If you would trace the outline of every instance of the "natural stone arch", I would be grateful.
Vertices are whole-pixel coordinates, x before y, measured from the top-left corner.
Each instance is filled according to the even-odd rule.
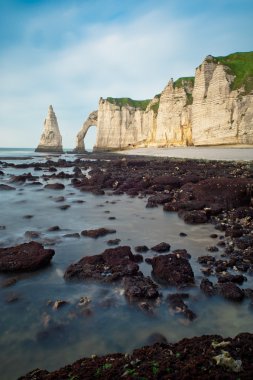
[[[75,147],[74,151],[80,153],[85,152],[85,148],[84,139],[87,133],[88,129],[92,126],[97,126],[98,115],[98,111],[93,111],[88,117],[86,121],[84,123],[81,129],[78,133],[76,139],[76,149]]]

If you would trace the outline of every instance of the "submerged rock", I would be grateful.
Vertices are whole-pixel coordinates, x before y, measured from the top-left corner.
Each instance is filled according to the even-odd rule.
[[[52,183],[45,185],[44,188],[49,189],[57,190],[61,190],[65,188],[65,186],[63,184],[59,183]]]
[[[152,247],[151,250],[152,250],[159,253],[167,252],[169,251],[171,246],[169,246],[171,245],[165,242],[162,242]]]
[[[32,241],[31,242],[22,244],[14,247],[0,248],[0,272],[9,272],[34,271],[39,269],[49,264],[52,258],[55,253],[53,249],[46,249],[40,244],[36,242]]]
[[[184,302],[183,299],[187,298],[190,296],[187,294],[183,294],[178,293],[174,294],[170,294],[168,297],[169,304],[173,311],[177,313],[183,314],[185,317],[191,321],[195,319],[197,317],[195,313],[191,310],[189,308]]]
[[[139,274],[134,276],[129,277],[125,277],[123,280],[123,286],[125,291],[125,295],[128,299],[130,302],[135,301],[141,299],[154,299],[158,297],[159,296],[158,287],[151,279],[150,277],[144,277],[143,274]]]
[[[81,233],[82,236],[88,236],[86,237],[96,238],[104,236],[108,234],[116,233],[116,230],[112,229],[104,228],[100,228],[96,229],[88,230],[83,230]]]
[[[3,190],[16,190],[16,188],[8,185],[2,184],[0,184],[0,191]]]

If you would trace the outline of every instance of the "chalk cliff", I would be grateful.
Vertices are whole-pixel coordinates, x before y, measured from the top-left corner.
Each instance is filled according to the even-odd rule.
[[[90,125],[97,125],[97,140],[94,150],[111,150],[145,146],[169,146],[243,144],[253,144],[253,52],[248,53],[235,53],[225,57],[217,57],[207,56],[203,62],[196,70],[195,77],[188,77],[180,78],[176,81],[170,80],[161,94],[156,96],[151,100],[137,101],[127,98],[114,98],[100,99],[98,110],[91,114],[96,114],[96,120],[92,119],[93,124],[90,124],[90,115],[77,137],[77,151],[84,149],[83,142],[83,137]]]
[[[59,129],[57,119],[52,106],[50,105],[48,110],[48,114],[44,122],[44,127],[43,132],[41,136],[40,141],[38,147],[34,150],[37,152],[46,152],[63,153],[62,144],[62,138]]]

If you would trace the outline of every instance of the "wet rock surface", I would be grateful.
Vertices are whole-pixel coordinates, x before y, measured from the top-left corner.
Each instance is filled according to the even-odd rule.
[[[184,300],[189,298],[189,294],[185,293],[175,293],[177,294],[172,294],[168,295],[168,300],[170,308],[176,313],[178,313],[182,314],[188,319],[191,321],[195,319],[197,317],[195,313],[191,310],[189,308],[185,303]]]
[[[106,235],[116,233],[116,230],[112,229],[104,228],[98,228],[100,229],[87,230],[83,230],[81,233],[82,236],[94,238],[102,237]]]
[[[36,242],[32,241],[33,242],[26,243],[12,247],[4,248],[0,248],[0,272],[12,272],[33,271],[37,270],[49,264],[55,252],[51,249],[46,249],[40,244]]]
[[[32,371],[26,375],[19,378],[19,380],[59,380],[72,378],[83,379],[91,379],[96,378],[105,380],[125,378],[130,379],[134,378],[155,380],[156,379],[195,379],[199,380],[206,379],[229,379],[233,380],[240,379],[251,379],[253,372],[252,352],[253,340],[253,334],[246,333],[242,333],[233,338],[228,338],[224,339],[218,335],[206,335],[189,339],[183,339],[176,343],[167,344],[163,342],[137,349],[128,355],[122,354],[110,354],[105,356],[89,358],[83,358],[72,364],[52,372],[37,369]],[[217,357],[222,354],[230,360],[217,360]]]
[[[151,279],[150,277],[144,277],[140,272],[140,274],[133,276],[124,278],[122,283],[125,293],[125,295],[128,299],[131,302],[135,301],[139,299],[154,299],[158,297],[159,296],[158,287]]]
[[[177,286],[182,286],[194,284],[195,280],[194,279],[194,274],[190,264],[188,260],[184,258],[179,257],[175,254],[169,254],[165,255],[162,255],[152,258],[150,262],[152,266],[153,270],[152,274],[158,282],[170,285]]]
[[[113,282],[117,281],[121,279],[125,276],[132,276],[137,274],[139,270],[139,266],[136,264],[134,256],[131,251],[130,247],[126,246],[122,246],[114,248],[107,249],[102,253],[98,255],[91,256],[87,256],[83,258],[78,262],[69,266],[65,272],[64,277],[67,280],[74,280],[74,279],[83,281],[92,280],[104,282]]]

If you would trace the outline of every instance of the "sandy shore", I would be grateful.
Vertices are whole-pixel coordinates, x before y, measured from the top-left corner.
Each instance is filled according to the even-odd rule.
[[[180,147],[160,148],[152,147],[144,148],[140,148],[125,150],[117,152],[118,153],[129,155],[140,155],[160,157],[186,158],[193,159],[223,160],[230,161],[253,161],[253,146],[245,148],[239,147]]]

